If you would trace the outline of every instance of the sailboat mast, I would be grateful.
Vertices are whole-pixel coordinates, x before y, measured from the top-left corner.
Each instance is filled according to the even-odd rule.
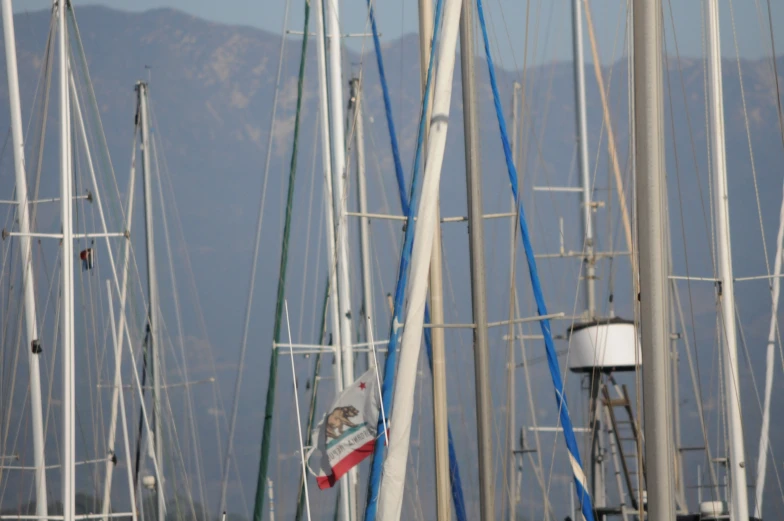
[[[707,0],[707,32],[709,55],[708,66],[710,99],[711,145],[715,202],[714,207],[714,217],[716,225],[716,235],[719,293],[725,351],[724,379],[729,440],[729,472],[731,483],[730,512],[732,521],[747,520],[749,515],[743,434],[740,411],[740,384],[738,372],[734,294],[729,215],[724,125],[722,75],[718,0]]]
[[[115,446],[118,406],[124,422],[125,415],[124,400],[121,386],[122,348],[126,332],[126,308],[128,288],[128,277],[131,255],[130,242],[128,239],[125,244],[125,255],[123,261],[121,286],[119,292],[120,305],[119,309],[120,317],[116,335],[113,330],[113,339],[115,350],[114,381],[111,404],[110,425],[107,448],[113,455],[116,453]],[[108,521],[111,504],[111,494],[113,475],[115,464],[112,458],[106,461],[106,472],[104,478],[104,492],[102,506],[103,521]],[[134,144],[134,159],[131,165],[129,180],[125,230],[130,234],[133,217],[136,173],[135,148]],[[78,119],[82,129],[84,121],[79,109],[78,98],[74,97]],[[133,479],[130,479],[132,506],[135,510]],[[136,115],[140,113],[138,94]],[[109,307],[112,317],[113,315],[113,307]],[[127,431],[123,433],[127,443]],[[138,130],[138,124],[134,132],[135,137]],[[125,455],[130,459],[129,450]],[[127,465],[130,478],[130,465]],[[101,201],[97,196],[95,201]],[[108,294],[111,298],[111,289]]]
[[[436,513],[438,521],[448,521],[451,517],[450,492],[451,482],[449,464],[449,449],[444,330],[440,328],[434,328],[430,330],[432,354],[433,418],[436,485]],[[440,223],[440,201],[436,209],[436,226],[434,232],[430,269],[430,319],[433,324],[444,324],[441,236]],[[434,17],[432,0],[419,0],[420,77],[423,100],[427,86],[427,74],[433,41]],[[430,95],[425,109],[425,116],[423,142],[423,151],[427,150],[432,108],[432,95]]]
[[[480,496],[480,520],[489,521],[494,519],[494,499],[492,439],[492,399],[489,382],[489,362],[483,228],[483,211],[478,117],[474,68],[473,26],[474,20],[474,0],[464,0],[460,23],[460,45],[463,103],[465,153],[468,208],[468,221],[473,320],[474,324],[474,356],[477,414]]]
[[[19,226],[20,257],[23,271],[23,291],[30,388],[30,396],[35,474],[35,489],[36,515],[45,518],[48,514],[45,464],[42,403],[39,356],[41,352],[38,336],[38,327],[36,314],[35,281],[32,266],[32,252],[30,234],[29,201],[25,167],[24,146],[13,12],[12,0],[2,0],[2,13],[8,85],[16,189],[17,215]]]
[[[370,230],[370,220],[367,216],[367,192],[365,166],[364,129],[362,109],[362,94],[361,83],[358,78],[353,78],[350,83],[351,91],[351,100],[354,113],[354,132],[357,166],[357,183],[359,212],[363,215],[360,218],[360,241],[363,299],[366,341],[368,342],[368,350],[367,359],[369,368],[371,358],[370,354],[374,348],[374,330],[373,323],[375,319],[372,280]]]
[[[75,435],[74,322],[73,308],[74,304],[73,244],[72,185],[69,83],[69,53],[66,17],[66,0],[58,0],[57,8],[60,52],[59,56],[60,78],[59,92],[60,102],[60,141],[61,195],[62,255],[61,265],[62,275],[62,302],[61,321],[63,362],[62,367],[63,388],[62,403],[63,434],[62,443],[62,496],[64,521],[73,521],[75,514]]]
[[[595,299],[595,267],[593,225],[592,190],[588,156],[588,141],[586,107],[584,59],[582,24],[582,0],[573,0],[572,7],[573,50],[575,108],[578,148],[578,160],[581,190],[581,211],[583,234],[583,269],[585,309],[585,319],[590,322],[596,318]],[[594,370],[591,374],[590,396],[591,424],[593,430],[591,448],[591,493],[595,508],[602,508],[606,506],[606,491],[604,479],[603,432],[601,428],[603,409],[599,396],[601,387],[602,372]]]
[[[152,196],[153,187],[150,163],[151,144],[149,138],[149,126],[147,88],[147,83],[139,82],[138,87],[142,136],[142,159],[147,263],[148,295],[148,317],[149,335],[152,357],[153,397],[154,448],[157,467],[158,479],[156,483],[157,517],[158,521],[164,521],[165,517],[164,487],[162,422],[161,405],[161,348],[158,325],[159,313],[157,274],[155,259],[154,220],[154,210]]]
[[[573,0],[572,16],[573,34],[573,55],[575,90],[575,110],[578,135],[578,161],[582,193],[581,210],[583,233],[584,270],[586,319],[592,321],[595,317],[595,266],[594,251],[592,193],[591,178],[589,165],[584,62],[582,24],[582,0]],[[595,506],[602,505],[594,490],[593,495]]]
[[[665,220],[662,213],[665,188],[662,46],[661,0],[635,0],[633,18],[634,42],[635,155],[637,176],[635,189],[637,201],[640,291],[639,295],[642,342],[645,450],[647,473],[648,518],[660,521],[675,521],[673,461],[673,448],[669,418],[670,405],[667,385],[669,370],[669,331],[667,324],[668,285],[664,241]]]
[[[352,317],[349,269],[346,186],[344,114],[343,109],[344,100],[343,95],[341,51],[341,40],[339,27],[339,2],[335,0],[326,0],[326,27],[328,36],[329,60],[328,76],[329,80],[329,108],[331,131],[333,194],[333,209],[336,221],[336,259],[338,298],[340,321],[343,379],[344,386],[354,380],[354,368],[352,338]],[[354,521],[356,517],[357,471],[355,467],[348,472],[349,486],[349,520]]]
[[[507,454],[506,458],[507,464],[508,516],[508,521],[516,521],[517,491],[516,436],[516,372],[515,351],[516,343],[514,323],[510,321],[508,332],[507,381]],[[512,196],[511,207],[513,217],[510,221],[510,318],[516,318],[515,314],[516,288],[515,282],[516,240],[517,233],[516,218],[516,201]],[[513,88],[512,110],[513,114],[512,127],[512,159],[516,169],[519,169],[518,131],[519,127],[520,109],[519,104],[522,88],[520,83],[514,81]]]
[[[772,305],[768,339],[766,353],[766,371],[764,393],[762,425],[760,435],[758,460],[756,468],[757,480],[755,491],[755,510],[754,517],[761,520],[769,445],[770,412],[775,364],[775,349],[778,332],[778,313],[780,289],[780,282],[782,270],[782,257],[784,253],[784,198],[783,196],[780,214],[780,222],[777,236],[776,251],[771,291]]]
[[[328,97],[325,40],[324,7],[322,0],[315,0],[314,7],[316,18],[316,32],[317,60],[319,79],[319,88],[320,120],[322,144],[322,164],[324,172],[325,222],[327,234],[328,269],[330,293],[330,305],[331,327],[335,361],[334,366],[334,379],[336,395],[343,391],[342,348],[340,322],[340,311],[338,301],[338,289],[336,269],[333,264],[336,258],[335,251],[335,233],[333,203],[332,164],[330,120],[330,114]],[[349,484],[348,477],[343,476],[340,480],[340,497],[343,513],[342,521],[349,521]]]

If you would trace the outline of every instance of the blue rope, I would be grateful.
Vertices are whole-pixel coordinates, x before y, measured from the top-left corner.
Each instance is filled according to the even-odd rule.
[[[398,343],[400,339],[400,330],[399,325],[403,310],[405,291],[415,229],[414,218],[418,200],[417,189],[425,129],[425,109],[429,101],[429,97],[438,31],[442,10],[443,0],[437,0],[433,38],[426,80],[426,88],[422,106],[412,177],[410,204],[402,168],[389,95],[374,12],[371,0],[367,0],[373,36],[376,57],[382,89],[391,143],[402,210],[407,216],[407,224],[396,286],[393,315],[382,387],[384,414],[388,419],[391,409]],[[375,521],[383,463],[384,444],[376,443],[369,482],[368,501],[365,513],[365,521]],[[450,470],[452,496],[458,521],[467,520],[459,470],[450,427],[448,427]],[[432,374],[432,343],[430,330],[426,329],[424,335],[429,365]],[[426,304],[424,320],[430,322],[429,306]],[[383,417],[379,417],[379,432],[383,431]]]
[[[374,45],[380,80],[382,87],[384,104],[388,129],[390,138],[395,170],[401,203],[403,207],[403,213],[407,215],[408,211],[406,188],[406,183],[402,166],[397,138],[392,111],[391,101],[384,68],[374,11],[370,0],[367,1],[372,29]],[[412,179],[412,192],[414,185]]]
[[[539,315],[544,318],[548,313],[543,294],[523,208],[519,195],[517,171],[513,162],[505,120],[501,104],[482,5],[482,0],[477,0],[477,9],[481,26],[494,101],[504,152],[510,182],[519,213],[519,221],[523,244],[528,264],[531,283]],[[570,417],[549,320],[541,317],[540,324],[545,343],[548,364],[555,390],[556,401],[565,441],[570,457],[576,491],[583,515],[586,521],[594,521],[594,516],[591,499],[586,487],[585,478],[572,423]]]

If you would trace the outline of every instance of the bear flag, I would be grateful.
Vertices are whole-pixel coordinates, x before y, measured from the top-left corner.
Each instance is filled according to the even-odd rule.
[[[312,439],[317,441],[308,454],[308,466],[315,475],[320,489],[330,488],[347,472],[373,453],[376,439],[380,404],[375,368],[371,368],[338,396],[312,434]]]

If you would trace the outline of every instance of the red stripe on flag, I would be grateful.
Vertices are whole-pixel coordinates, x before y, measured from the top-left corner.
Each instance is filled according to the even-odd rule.
[[[328,476],[317,476],[317,483],[320,489],[325,489],[330,488],[346,473],[355,466],[372,454],[374,450],[375,438],[349,454],[334,466],[332,474]]]

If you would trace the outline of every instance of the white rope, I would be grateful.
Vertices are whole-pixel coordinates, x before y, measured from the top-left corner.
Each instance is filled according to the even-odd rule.
[[[296,385],[297,380],[295,367],[293,350],[289,349],[291,364],[293,383],[293,391],[295,403],[295,408],[297,423],[297,430],[299,442],[300,457],[302,468],[303,476],[307,476],[307,468],[302,431],[300,407]],[[303,480],[302,484],[304,489],[307,519],[311,521],[311,516],[307,480]],[[289,343],[292,343],[291,331],[287,301],[284,298],[284,305]]]

